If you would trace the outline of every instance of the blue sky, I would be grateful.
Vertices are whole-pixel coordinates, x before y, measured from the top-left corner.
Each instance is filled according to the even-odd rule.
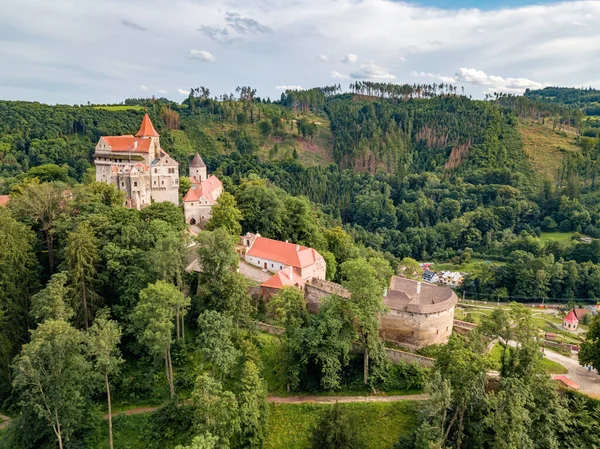
[[[528,6],[535,5],[543,5],[557,2],[525,0],[436,0],[421,0],[409,2],[417,5],[442,9],[454,10],[464,8],[477,8],[483,10],[495,10]]]
[[[275,98],[286,88],[305,88],[339,83],[345,87],[356,79],[400,83],[453,83],[477,98],[494,91],[517,93],[550,85],[600,87],[600,1],[580,1],[534,4],[463,0],[456,2],[423,0],[417,4],[387,0],[84,0],[0,0],[0,98],[74,104],[119,102],[128,97],[165,96],[181,102],[191,87],[207,86],[213,95],[232,93],[239,84],[256,87],[260,96]]]

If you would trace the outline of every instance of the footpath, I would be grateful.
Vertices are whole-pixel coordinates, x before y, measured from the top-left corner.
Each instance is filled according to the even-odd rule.
[[[422,401],[430,399],[428,394],[414,394],[412,395],[369,396],[291,396],[287,397],[267,396],[267,402],[274,404],[305,404],[309,403],[318,404],[346,403],[367,402],[387,402],[410,401]],[[151,413],[156,411],[161,407],[140,407],[112,413],[112,417],[123,415],[136,415],[146,413]],[[108,420],[108,413],[103,417]]]

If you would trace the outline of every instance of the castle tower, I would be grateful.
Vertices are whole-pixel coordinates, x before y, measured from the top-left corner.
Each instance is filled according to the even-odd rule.
[[[197,178],[200,182],[204,182],[207,178],[207,169],[206,165],[199,154],[197,152],[189,166],[189,174],[190,178]]]
[[[145,114],[139,130],[135,137],[138,138],[147,138],[151,140],[150,147],[150,153],[152,156],[151,160],[160,158],[160,148],[159,135],[156,131],[148,115],[149,114]]]

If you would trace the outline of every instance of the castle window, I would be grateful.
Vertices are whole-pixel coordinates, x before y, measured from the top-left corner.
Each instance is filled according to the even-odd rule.
[[[164,181],[165,180],[161,181],[161,185],[164,185]]]
[[[284,266],[280,265],[280,269],[283,269],[283,267]]]
[[[175,173],[175,169],[173,168],[169,168],[168,171],[169,174],[173,174]]]
[[[124,187],[124,182],[121,182],[121,186]]]
[[[157,183],[155,179],[154,181],[154,185],[158,184]]]
[[[154,171],[156,174],[158,171],[156,167]]]
[[[134,187],[137,187],[138,185],[138,183],[136,182],[134,182]]]

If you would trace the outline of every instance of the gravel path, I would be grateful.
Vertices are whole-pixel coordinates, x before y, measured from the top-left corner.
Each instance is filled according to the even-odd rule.
[[[600,397],[600,377],[595,369],[588,370],[584,367],[580,365],[577,358],[572,356],[567,356],[545,349],[544,354],[548,359],[559,363],[565,367],[568,371],[567,377],[571,380],[580,385],[579,391],[594,397]]]
[[[262,284],[273,276],[270,273],[263,271],[257,267],[251,265],[240,259],[239,268],[239,273],[247,278]]]

